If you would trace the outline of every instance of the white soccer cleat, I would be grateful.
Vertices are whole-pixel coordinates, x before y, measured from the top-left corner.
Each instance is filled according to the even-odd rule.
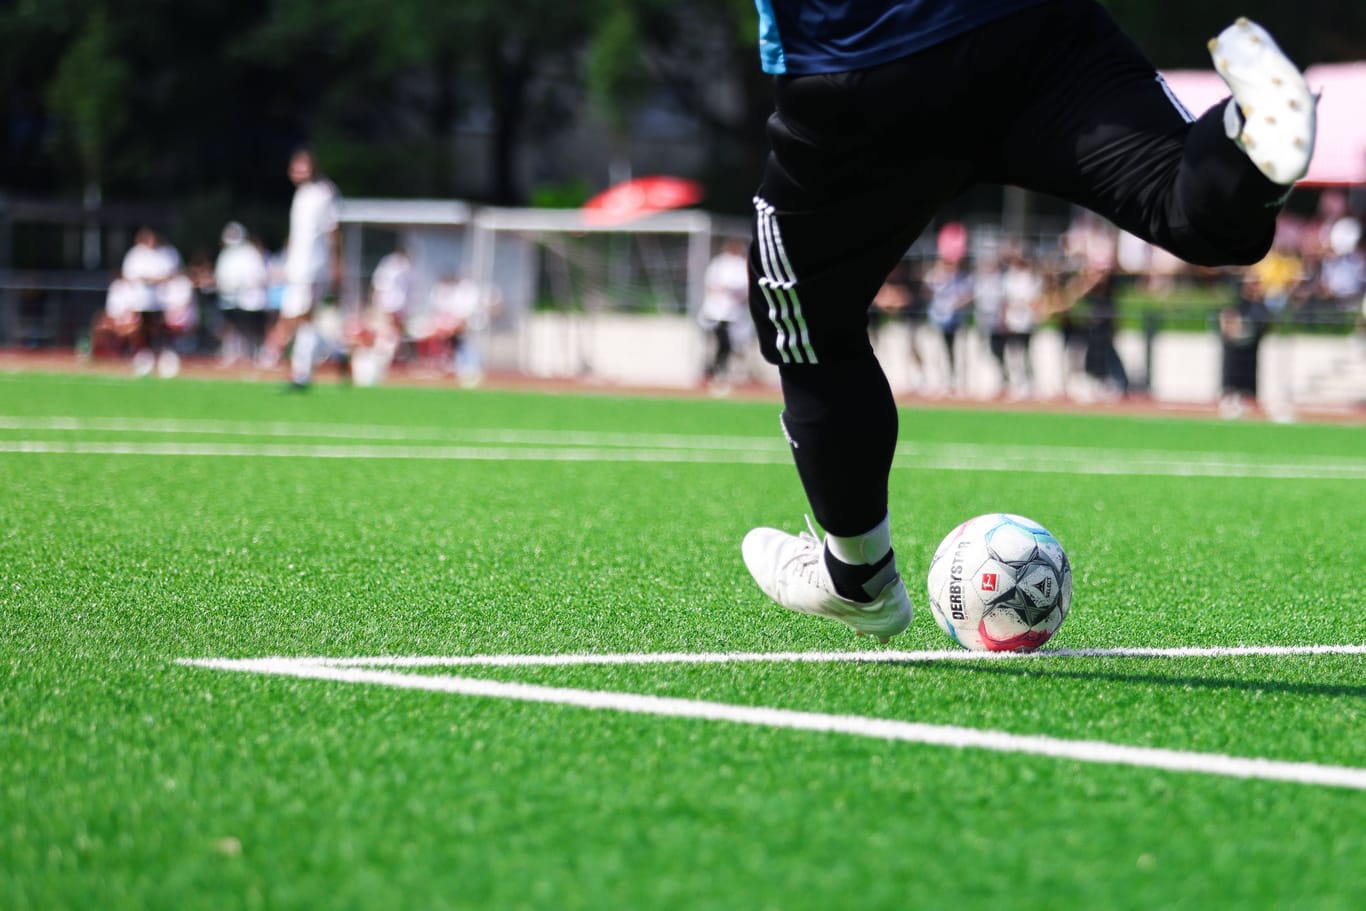
[[[1236,108],[1231,104],[1225,111],[1226,131],[1266,177],[1276,183],[1288,186],[1302,178],[1308,169],[1315,143],[1317,101],[1300,71],[1285,55],[1262,27],[1241,17],[1208,44],[1217,71],[1230,88]]]
[[[181,361],[177,353],[169,349],[161,352],[156,358],[156,371],[159,377],[168,379],[173,378],[179,374]]]
[[[742,554],[747,567],[763,592],[780,605],[796,612],[825,617],[843,623],[860,635],[874,635],[883,643],[907,628],[913,613],[912,603],[899,574],[895,574],[871,602],[865,603],[848,600],[837,593],[825,564],[823,543],[813,534],[805,532],[793,536],[776,528],[753,528],[742,541]]]
[[[143,349],[136,352],[132,359],[132,368],[135,376],[140,378],[150,376],[153,372],[156,366],[156,356],[151,350]]]

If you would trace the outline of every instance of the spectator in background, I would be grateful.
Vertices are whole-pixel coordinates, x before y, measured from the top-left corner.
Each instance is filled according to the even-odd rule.
[[[704,297],[698,316],[699,324],[712,335],[711,355],[703,366],[704,381],[715,394],[723,395],[729,392],[731,381],[730,368],[732,357],[748,338],[747,332],[750,325],[748,306],[748,241],[732,238],[725,241],[721,249],[708,265],[704,277]]]
[[[157,356],[156,369],[159,376],[169,378],[178,374],[180,367],[179,350],[193,346],[193,337],[199,321],[198,295],[192,279],[185,272],[179,272],[161,285],[159,292],[164,333],[163,347]]]
[[[221,236],[222,245],[214,265],[214,281],[224,322],[221,328],[221,362],[226,365],[243,358],[255,359],[264,340],[266,328],[267,289],[269,276],[265,255],[239,222],[231,222],[224,227]]]
[[[482,356],[478,337],[488,327],[490,319],[498,305],[496,294],[488,291],[473,279],[449,273],[433,285],[429,298],[428,323],[421,342],[421,350],[443,352],[463,385],[470,387],[480,385],[483,377]]]
[[[388,323],[401,336],[405,331],[406,319],[411,315],[414,275],[412,259],[403,247],[399,247],[381,258],[371,276],[370,305],[379,318]]]
[[[891,320],[899,320],[905,323],[907,336],[907,356],[918,377],[923,379],[924,367],[919,347],[919,335],[926,318],[926,308],[924,284],[909,260],[903,258],[895,265],[874,296],[868,315],[870,334],[875,344],[884,324]]]
[[[91,326],[91,356],[95,358],[129,355],[142,349],[144,345],[140,337],[142,329],[141,289],[134,283],[122,277],[121,273],[115,272],[111,279],[103,309],[94,316]]]
[[[1033,373],[1030,349],[1033,335],[1044,307],[1045,284],[1042,274],[1028,258],[1017,250],[1008,254],[1002,282],[1003,292],[1001,323],[1004,334],[1003,361],[1006,366],[1008,379],[1007,396],[1013,398],[1029,397],[1033,392]]]
[[[1321,265],[1320,278],[1323,295],[1334,316],[1339,319],[1348,314],[1354,313],[1366,289],[1366,258],[1361,249],[1362,231],[1360,223],[1353,217],[1343,217],[1333,223],[1328,233],[1328,248]]]
[[[1267,309],[1275,316],[1285,312],[1290,305],[1292,296],[1304,277],[1304,263],[1293,247],[1282,242],[1278,241],[1264,259],[1250,267],[1265,290]]]
[[[373,386],[382,383],[393,360],[404,335],[390,315],[372,305],[346,322],[344,339],[347,350],[352,381],[358,386]]]
[[[414,276],[412,260],[403,248],[399,247],[382,257],[371,276],[369,305],[347,323],[346,336],[353,382],[361,386],[379,385],[386,376],[408,331]]]
[[[1289,307],[1293,319],[1306,322],[1316,321],[1319,313],[1327,307],[1323,279],[1323,247],[1315,242],[1306,247],[1302,261],[1300,280],[1291,288]]]
[[[1003,260],[994,250],[978,258],[975,267],[973,281],[973,320],[976,331],[984,341],[997,368],[1000,388],[1005,387],[1007,377],[1005,363],[1005,332],[1003,322],[1005,295]]]
[[[1270,323],[1270,314],[1265,304],[1265,292],[1254,272],[1248,270],[1244,275],[1235,304],[1221,310],[1218,315],[1218,329],[1221,339],[1222,357],[1220,414],[1227,418],[1238,418],[1250,407],[1255,407],[1258,399],[1258,364],[1260,344]]]
[[[1118,398],[1127,395],[1129,388],[1129,377],[1115,345],[1118,319],[1117,297],[1119,274],[1115,265],[1102,269],[1093,269],[1084,274],[1085,289],[1080,299],[1085,308],[1082,317],[1086,340],[1083,362],[1084,374],[1101,389],[1102,398]]]
[[[311,318],[326,291],[341,286],[341,267],[339,219],[340,195],[334,184],[324,176],[312,151],[305,148],[293,153],[287,172],[296,189],[291,203],[288,239],[284,255],[284,288],[279,317],[263,347],[262,366],[273,367],[278,361],[292,340],[290,383],[293,388],[304,389],[311,383],[314,369],[328,347]]]
[[[166,351],[170,339],[165,316],[168,288],[172,294],[171,302],[179,304],[182,297],[178,288],[172,289],[171,282],[183,271],[180,253],[149,226],[143,226],[136,232],[134,245],[127,251],[122,263],[121,278],[128,283],[129,300],[140,315],[140,330],[134,337],[139,347],[133,355],[133,371],[139,376],[146,376],[158,368],[168,375],[172,375],[179,370],[179,359],[173,353],[161,359],[162,352]]]
[[[144,226],[135,234],[135,243],[127,252],[123,260],[121,272],[122,278],[132,284],[149,302],[141,308],[145,311],[157,308],[157,292],[161,285],[179,273],[182,268],[182,259],[178,251],[168,243],[152,228]]]
[[[958,362],[956,357],[958,332],[966,320],[973,303],[973,286],[972,275],[966,258],[953,261],[940,257],[925,276],[925,285],[929,295],[928,318],[938,332],[943,344],[945,371],[941,387],[946,394],[953,395],[959,391]]]
[[[1086,270],[1070,283],[1060,276],[1055,281],[1055,287],[1052,293],[1053,306],[1052,310],[1061,338],[1063,350],[1062,375],[1062,387],[1065,394],[1072,394],[1076,389],[1078,377],[1085,377],[1085,360],[1088,338],[1087,317],[1079,298],[1080,292],[1076,286],[1085,281],[1087,275],[1097,270]]]

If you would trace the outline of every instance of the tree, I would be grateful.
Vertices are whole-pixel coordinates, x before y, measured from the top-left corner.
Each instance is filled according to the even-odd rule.
[[[1265,25],[1288,55],[1304,66],[1319,63],[1366,59],[1366,5],[1357,0],[1312,0],[1312,16],[1304,6],[1297,8],[1272,0],[1203,0],[1199,3],[1170,0],[1101,0],[1125,29],[1129,31],[1160,68],[1210,68],[1205,42],[1237,18],[1244,15]]]
[[[757,18],[752,0],[697,0],[685,5],[662,0],[637,0],[642,53],[656,82],[702,125],[711,154],[708,172],[703,176],[716,209],[747,207],[767,150],[765,126],[773,105],[771,79],[761,71],[758,53]]]

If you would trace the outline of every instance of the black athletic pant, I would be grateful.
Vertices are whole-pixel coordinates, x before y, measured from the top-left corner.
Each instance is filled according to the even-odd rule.
[[[942,205],[976,182],[1008,183],[1057,196],[1081,205],[1190,262],[1207,265],[1252,263],[1266,254],[1287,188],[1269,182],[1224,133],[1221,103],[1194,122],[1160,80],[1152,64],[1094,0],[1051,0],[889,64],[846,73],[776,78],[776,108],[768,127],[772,148],[755,201],[750,303],[762,352],[781,369],[785,401],[784,423],[814,516],[828,532],[857,535],[878,524],[887,510],[887,477],[895,442],[896,406],[867,339],[867,308],[881,283]]]
[[[714,350],[711,358],[705,367],[704,376],[709,381],[718,377],[723,377],[734,349],[731,336],[732,330],[729,321],[718,321],[713,328]]]

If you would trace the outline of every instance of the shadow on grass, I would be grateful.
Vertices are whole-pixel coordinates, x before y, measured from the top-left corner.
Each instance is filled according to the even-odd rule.
[[[1134,673],[1070,670],[1048,666],[1041,662],[1030,662],[1028,667],[998,662],[964,663],[897,661],[897,665],[924,669],[932,667],[939,672],[979,674],[983,673],[1017,677],[1034,676],[1067,679],[1105,681],[1123,683],[1219,690],[1228,690],[1366,699],[1366,685],[1298,683],[1279,681]]]

